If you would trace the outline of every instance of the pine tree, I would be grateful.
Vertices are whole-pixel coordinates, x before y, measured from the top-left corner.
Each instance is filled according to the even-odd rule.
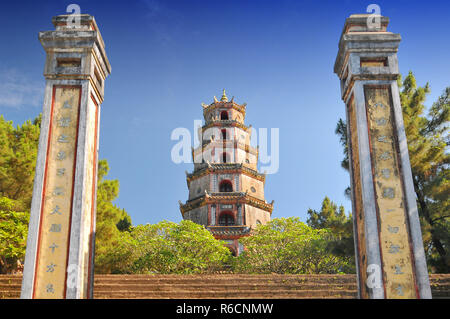
[[[352,215],[346,216],[344,207],[341,205],[339,207],[326,196],[323,200],[321,210],[318,212],[309,208],[308,213],[309,217],[306,224],[315,229],[328,229],[331,235],[329,239],[328,249],[332,253],[338,256],[354,261],[354,253],[353,228]],[[348,265],[345,270],[347,272],[355,272],[354,262]]]
[[[399,77],[399,86],[402,90],[400,95],[407,138],[415,191],[421,220],[423,237],[429,263],[433,271],[440,272],[450,272],[450,201],[449,197],[450,191],[450,172],[449,167],[450,157],[448,153],[449,138],[448,131],[448,126],[450,118],[450,87],[448,87],[430,109],[427,115],[424,115],[426,109],[424,105],[426,94],[430,92],[428,83],[423,87],[418,87],[411,71],[402,83]]]
[[[10,199],[23,202],[26,206],[30,206],[31,202],[36,160],[40,129],[40,116],[32,122],[28,120],[21,126],[14,128],[11,121],[8,122],[4,120],[3,116],[0,116],[0,195]]]
[[[96,223],[95,271],[98,273],[109,273],[111,270],[111,264],[105,259],[109,251],[121,241],[121,231],[127,231],[131,229],[131,219],[125,210],[112,203],[119,195],[119,180],[109,180],[105,178],[109,171],[109,166],[107,160],[100,160],[98,164],[97,200]]]

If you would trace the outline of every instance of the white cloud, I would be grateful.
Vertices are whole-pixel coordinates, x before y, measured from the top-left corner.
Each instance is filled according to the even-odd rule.
[[[42,104],[43,100],[44,86],[44,81],[33,81],[24,74],[13,68],[7,69],[0,69],[0,107],[20,108],[26,106],[31,106],[36,107]]]

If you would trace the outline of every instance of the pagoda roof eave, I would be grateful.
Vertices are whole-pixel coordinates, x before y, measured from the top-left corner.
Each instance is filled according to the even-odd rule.
[[[221,128],[228,127],[237,127],[242,129],[247,132],[251,129],[251,125],[249,126],[248,126],[236,120],[213,120],[215,121],[211,121],[206,124],[202,126],[202,132],[212,127],[217,127]]]
[[[210,225],[205,228],[210,231],[217,239],[236,239],[244,236],[248,236],[251,234],[252,230],[250,226],[243,225],[223,226],[219,225],[213,226]]]
[[[238,200],[239,203],[246,204],[256,207],[269,212],[271,214],[273,210],[273,200],[270,204],[264,200],[254,197],[245,192],[219,192],[209,193],[205,192],[205,194],[189,200],[184,204],[180,203],[180,211],[182,215],[186,212],[196,208],[201,207],[207,204],[211,204],[234,201]]]
[[[204,104],[202,104],[204,114],[217,108],[224,107],[231,107],[245,114],[246,107],[247,103],[239,104],[233,101],[215,101],[208,105]]]
[[[246,166],[242,163],[206,163],[205,166],[191,173],[186,174],[188,185],[194,179],[198,178],[207,174],[219,171],[222,172],[239,172],[244,174],[248,176],[254,177],[261,181],[265,184],[265,174],[252,169]]]

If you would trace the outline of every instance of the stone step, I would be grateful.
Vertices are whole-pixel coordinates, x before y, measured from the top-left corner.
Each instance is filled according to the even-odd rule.
[[[254,284],[276,284],[281,285],[290,284],[301,285],[309,283],[310,284],[334,284],[339,285],[352,284],[356,285],[356,280],[348,280],[344,281],[340,280],[321,280],[323,281],[315,280],[278,280],[256,279],[249,280],[221,279],[210,280],[206,279],[204,280],[200,278],[198,279],[152,279],[148,280],[130,279],[116,279],[112,280],[94,279],[94,285],[101,284],[118,284],[141,285],[148,285],[171,284],[175,285],[180,284],[191,284],[195,285],[200,283],[206,285],[218,285],[226,283],[236,285],[242,285],[243,283],[251,285]],[[13,282],[17,284],[21,282]]]
[[[194,284],[185,284],[181,283],[177,284],[161,284],[157,285],[149,284],[123,284],[125,283],[117,284],[95,284],[94,287],[95,291],[106,292],[120,290],[153,292],[151,291],[170,291],[197,290],[195,291],[204,290],[215,291],[219,292],[226,291],[257,290],[271,289],[276,290],[276,289],[293,290],[333,290],[337,291],[344,290],[352,290],[356,291],[357,287],[356,284],[317,284],[307,283],[299,285],[297,284],[269,284],[265,283],[251,284],[243,282],[245,283],[236,284],[222,283],[216,286],[202,283]]]
[[[356,283],[355,278],[317,278],[295,277],[288,278],[258,277],[239,278],[227,277],[216,277],[212,278],[204,277],[169,277],[165,278],[157,277],[131,277],[122,276],[118,277],[108,277],[110,278],[97,277],[94,279],[94,283],[124,283],[137,284],[144,283],[149,284],[172,283],[174,284],[179,283],[191,283],[195,284],[200,281],[212,285],[224,283],[224,282],[236,284],[249,283],[278,283],[282,284],[287,283],[294,283],[298,284],[309,283],[335,283],[337,284]]]
[[[4,281],[0,280],[0,286],[12,286],[10,285],[14,286],[17,285],[21,286],[22,284],[22,280],[12,281]]]
[[[430,284],[437,283],[449,284],[450,286],[450,275],[431,275],[430,278]]]
[[[274,275],[211,274],[207,275],[96,275],[94,282],[94,298],[147,298],[158,299],[227,298],[249,299],[262,298],[356,298],[357,294],[356,277],[352,275]],[[0,275],[0,298],[20,298],[22,275]],[[450,275],[430,275],[430,280],[433,298],[450,298]]]
[[[16,299],[20,298],[20,290],[18,291],[4,291],[6,292],[0,291],[0,299]]]
[[[20,290],[21,288],[21,283],[7,284],[0,283],[0,291],[11,290]]]
[[[143,299],[196,299],[211,299],[234,298],[240,299],[244,298],[251,299],[268,298],[272,299],[281,298],[303,298],[307,297],[314,298],[322,298],[326,297],[331,298],[341,298],[345,297],[350,298],[356,298],[356,291],[352,290],[335,291],[331,290],[300,290],[296,291],[288,290],[275,290],[265,289],[267,290],[256,291],[252,290],[230,291],[216,292],[218,291],[198,291],[194,290],[180,291],[165,291],[153,292],[131,291],[126,290],[107,293],[99,292],[94,292],[94,298],[111,298],[118,299],[123,298],[132,299],[136,298]]]
[[[133,278],[156,278],[160,279],[175,278],[189,279],[190,278],[201,278],[205,279],[210,278],[234,278],[238,279],[257,278],[272,278],[287,279],[291,278],[318,279],[325,279],[329,278],[340,279],[351,279],[353,280],[357,277],[354,275],[345,275],[327,274],[317,275],[297,274],[299,275],[292,274],[288,274],[284,275],[280,274],[191,274],[187,275],[177,274],[96,274],[96,277],[101,278],[116,278],[120,277]]]

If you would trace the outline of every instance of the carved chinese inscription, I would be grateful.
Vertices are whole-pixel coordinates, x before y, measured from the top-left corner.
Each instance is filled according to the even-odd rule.
[[[397,152],[395,144],[396,139],[390,92],[389,87],[375,87],[367,86],[365,90],[367,115],[369,127],[369,135],[371,148],[375,190],[380,232],[381,249],[386,298],[416,298],[416,293],[411,254],[411,250],[407,225],[407,219],[403,187],[401,178]]]
[[[77,126],[78,121],[81,89],[79,86],[55,86],[53,90],[53,97],[48,144],[43,201],[40,222],[38,257],[34,294],[34,298],[64,298],[66,275],[65,271],[68,258],[67,254],[69,242],[70,217],[71,217],[74,170],[76,158]]]

